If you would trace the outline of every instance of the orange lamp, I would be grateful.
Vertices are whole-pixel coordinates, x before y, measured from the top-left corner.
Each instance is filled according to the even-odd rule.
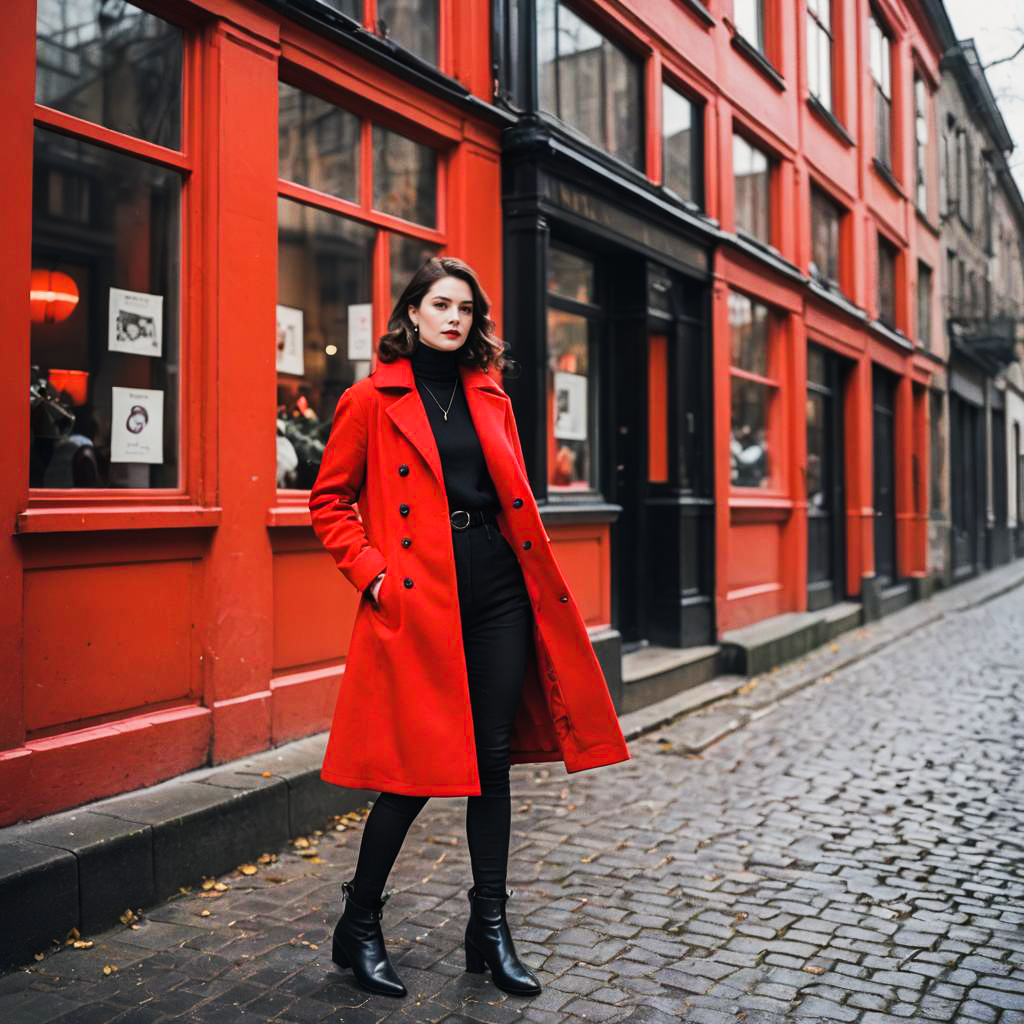
[[[31,321],[37,323],[55,323],[67,319],[78,305],[80,294],[75,282],[67,273],[41,269],[33,269],[31,276],[30,295]]]

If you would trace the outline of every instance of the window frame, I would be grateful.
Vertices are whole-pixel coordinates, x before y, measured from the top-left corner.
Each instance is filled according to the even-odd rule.
[[[734,380],[743,380],[763,387],[766,393],[765,416],[765,430],[770,456],[770,467],[765,486],[735,484],[730,476],[728,485],[730,494],[745,498],[784,495],[788,464],[785,449],[785,405],[786,387],[785,346],[787,334],[787,312],[740,288],[730,285],[726,295],[726,304],[733,295],[741,296],[751,304],[752,316],[754,308],[760,306],[766,310],[767,350],[765,357],[766,374],[761,374],[733,364],[731,311],[726,310],[729,321],[729,423],[730,441],[732,436],[732,396]]]
[[[902,332],[903,314],[900,291],[902,249],[899,245],[876,227],[876,249],[875,300],[877,321],[889,330]],[[882,252],[888,252],[892,258],[892,275],[891,286],[892,306],[891,319],[886,319],[882,305]]]
[[[897,135],[894,122],[893,71],[895,41],[891,29],[873,5],[868,7],[868,57],[867,68],[872,84],[873,158],[890,174],[896,174],[896,161]],[[882,76],[883,82],[876,77],[875,59],[877,42],[876,37],[884,47],[884,54],[878,53],[883,62],[877,70]],[[880,107],[884,106],[886,117],[886,131],[884,135],[879,131]]]
[[[780,160],[776,152],[765,145],[743,125],[734,120],[732,128],[732,145],[730,150],[733,208],[733,229],[735,234],[754,245],[771,250],[774,254],[780,254],[777,243],[778,237],[777,195]],[[737,201],[735,148],[738,137],[749,149],[765,158],[767,163],[767,206],[765,215],[767,223],[767,239],[762,239],[739,225],[737,214],[739,208]]]
[[[838,78],[836,61],[837,55],[835,31],[835,0],[817,0],[818,4],[827,6],[829,13],[829,26],[823,25],[818,10],[812,10],[810,1],[806,7],[806,71],[808,93],[821,107],[838,120],[837,87]],[[819,49],[815,50],[820,59],[820,46],[822,35],[827,39],[828,56],[829,101],[826,103],[812,85],[812,77],[811,56],[812,52],[811,37],[812,32],[816,33]],[[821,68],[817,68],[819,82]]]
[[[770,58],[767,49],[768,42],[767,37],[768,0],[734,0],[733,17],[732,21],[738,35],[765,57]],[[752,10],[756,22],[754,36],[744,29],[736,15],[736,5],[744,2],[748,2],[753,5]]]
[[[932,95],[928,83],[919,70],[915,69],[913,77],[914,124],[915,172],[915,205],[920,212],[927,215],[929,207],[930,184],[928,170],[928,158],[931,140],[930,117]]]
[[[933,314],[935,277],[933,268],[921,259],[917,260],[916,304],[917,310],[916,339],[926,351],[932,351],[932,335],[934,328],[934,318]],[[922,283],[925,279],[928,283],[926,301],[922,304]],[[921,316],[924,309],[926,316]]]
[[[280,177],[280,166],[275,177],[275,199],[287,199],[336,216],[340,216],[377,229],[371,273],[372,282],[373,330],[375,342],[385,328],[391,309],[391,234],[404,235],[438,247],[443,254],[448,248],[448,220],[446,199],[449,173],[449,145],[455,140],[432,137],[420,127],[321,78],[313,78],[305,69],[282,58],[279,64],[278,81],[313,96],[359,117],[359,165],[358,200],[352,201]],[[437,224],[431,228],[376,209],[374,205],[373,127],[388,129],[435,150],[437,159],[435,206]],[[276,491],[278,506],[303,505],[308,499],[309,490],[278,487]]]
[[[200,497],[200,441],[203,430],[187,414],[200,387],[195,370],[200,358],[191,339],[201,336],[201,307],[202,281],[193,255],[201,249],[202,198],[203,182],[200,172],[201,122],[198,100],[202,93],[201,23],[187,11],[167,10],[167,5],[149,0],[130,0],[132,6],[179,29],[182,34],[181,120],[179,149],[169,148],[50,107],[35,100],[33,85],[32,127],[68,136],[72,139],[178,173],[181,181],[180,201],[178,213],[180,266],[177,302],[178,341],[177,434],[178,485],[174,487],[106,487],[28,488],[26,508],[19,515],[19,529],[46,511],[86,507],[98,513],[116,508],[135,509],[156,522],[172,524],[176,507],[195,525],[218,521],[219,510],[204,507]],[[33,37],[32,60],[35,69],[37,40]]]
[[[706,212],[707,205],[705,164],[706,154],[706,139],[705,122],[707,106],[706,100],[691,90],[680,85],[677,80],[667,75],[663,75],[661,81],[661,105],[662,117],[660,129],[661,141],[661,185],[671,196],[678,196],[678,192],[666,182],[665,165],[664,92],[667,88],[689,103],[691,110],[691,130],[690,151],[692,190],[697,196],[680,196],[683,201],[693,206],[702,213]]]
[[[811,178],[809,192],[809,209],[810,239],[808,271],[818,283],[840,293],[845,293],[846,275],[846,262],[844,258],[844,247],[849,209],[836,198],[833,193]],[[818,267],[814,252],[815,244],[815,195],[825,201],[836,213],[836,278],[830,277]]]

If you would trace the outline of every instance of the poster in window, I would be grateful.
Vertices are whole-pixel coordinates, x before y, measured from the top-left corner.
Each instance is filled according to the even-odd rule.
[[[164,392],[159,390],[112,386],[111,436],[111,462],[161,464],[163,460],[163,406]]]
[[[587,441],[587,376],[564,371],[555,371],[554,376],[554,389],[555,413],[554,436],[561,440]]]
[[[302,310],[277,304],[276,311],[276,368],[278,372],[303,376],[304,372],[304,323]]]
[[[371,360],[373,343],[372,334],[372,304],[368,303],[348,305],[348,360]]]
[[[111,287],[109,295],[108,347],[112,351],[117,351],[159,358],[162,354],[162,328],[163,296],[137,292]]]

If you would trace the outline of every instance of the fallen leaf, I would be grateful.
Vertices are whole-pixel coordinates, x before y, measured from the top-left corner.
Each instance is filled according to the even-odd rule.
[[[257,859],[257,863],[263,865],[274,863],[277,861],[277,855],[272,853],[263,853]]]
[[[203,917],[207,917],[211,916],[211,911],[208,909],[204,909],[200,912],[199,916]]]
[[[213,887],[214,890],[218,892],[228,891],[230,887],[229,885],[223,882],[216,882]]]
[[[802,968],[803,972],[819,975],[825,972],[825,967],[813,965],[809,965]]]
[[[124,911],[119,917],[119,919],[123,924],[128,925],[137,919],[136,914],[129,908]]]
[[[205,878],[202,883],[202,890],[207,891],[213,888],[215,884],[215,880],[212,878]]]
[[[594,860],[599,856],[599,851],[584,856],[580,858],[580,863],[590,863]]]
[[[37,953],[33,955],[35,960],[40,961],[44,958],[44,953],[39,952],[41,953]]]
[[[116,965],[103,965],[102,971],[104,975],[109,975],[117,971],[118,969]]]
[[[255,875],[258,871],[257,865],[247,863],[240,866],[238,870],[244,875],[249,876]]]
[[[272,777],[272,773],[268,770],[266,770],[261,773],[262,778],[268,778]]]
[[[309,840],[304,837],[298,837],[293,840],[293,846],[297,849],[307,849],[310,845]]]

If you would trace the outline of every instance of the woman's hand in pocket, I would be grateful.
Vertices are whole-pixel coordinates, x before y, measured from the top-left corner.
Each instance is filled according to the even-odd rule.
[[[379,607],[378,595],[386,573],[382,572],[370,586],[370,595],[375,606]]]

